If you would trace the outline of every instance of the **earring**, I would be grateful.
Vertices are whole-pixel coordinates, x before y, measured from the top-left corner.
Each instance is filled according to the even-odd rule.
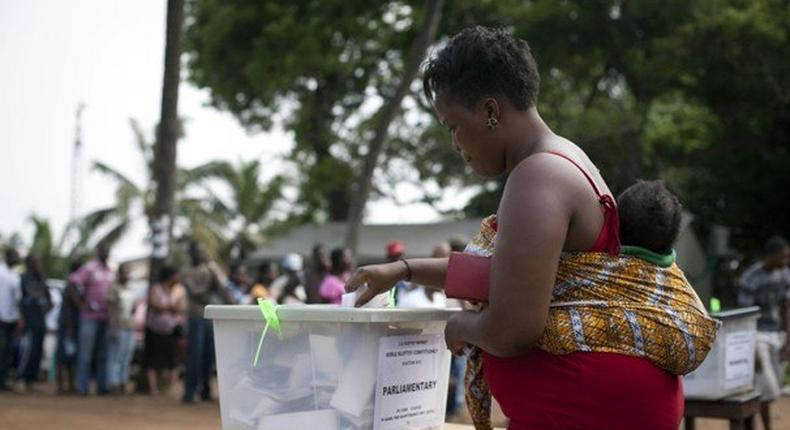
[[[498,120],[492,116],[491,116],[487,119],[486,123],[486,127],[487,126],[489,130],[494,130],[498,125]]]

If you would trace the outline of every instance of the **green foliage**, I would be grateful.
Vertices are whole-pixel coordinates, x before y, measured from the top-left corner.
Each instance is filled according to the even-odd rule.
[[[31,215],[29,219],[34,227],[34,233],[28,253],[40,256],[46,275],[51,278],[64,279],[68,276],[68,258],[57,246],[54,240],[54,235],[49,221],[45,218],[35,215]]]
[[[106,176],[116,184],[115,199],[112,205],[90,212],[76,222],[71,228],[77,231],[78,238],[68,254],[73,256],[90,254],[99,242],[106,241],[112,244],[121,239],[130,229],[134,221],[142,219],[149,220],[155,199],[154,166],[154,140],[150,139],[135,120],[129,120],[140,159],[141,170],[144,174],[144,180],[138,183],[114,167],[98,161],[94,161],[93,170]],[[201,240],[210,254],[215,257],[225,244],[224,233],[226,228],[223,222],[227,217],[222,208],[189,195],[190,188],[199,178],[200,173],[178,168],[178,187],[176,191],[176,211],[174,225],[177,233]]]
[[[773,233],[790,233],[785,215],[790,209],[783,189],[790,180],[790,50],[790,9],[784,0],[700,0],[590,1],[586,0],[482,1],[447,1],[439,31],[439,44],[464,27],[477,24],[503,26],[529,41],[541,70],[542,87],[539,105],[543,117],[560,134],[579,144],[594,160],[616,194],[638,178],[664,177],[681,195],[686,207],[705,220],[733,227],[737,245],[749,248]],[[310,1],[280,2],[193,0],[189,6],[188,51],[191,81],[211,92],[213,104],[234,113],[247,127],[268,129],[277,117],[295,135],[296,146],[290,158],[299,166],[296,218],[304,222],[318,218],[343,219],[348,202],[349,186],[370,132],[372,112],[391,92],[423,2],[393,1],[376,2]],[[483,181],[474,177],[453,153],[447,133],[432,118],[429,107],[420,104],[420,84],[404,102],[407,112],[395,121],[383,166],[375,181],[378,196],[386,196],[394,183],[406,181],[425,187],[424,201],[435,202],[441,196],[435,190],[452,186],[476,186],[482,193],[468,204],[468,216],[495,211],[502,181]]]
[[[275,222],[272,217],[274,206],[281,197],[286,181],[282,176],[277,176],[265,183],[260,181],[262,165],[258,160],[240,162],[236,165],[223,161],[213,161],[184,172],[190,183],[197,185],[203,185],[210,195],[201,201],[187,200],[185,209],[191,213],[196,205],[209,206],[207,212],[214,215],[208,223],[204,222],[196,223],[192,233],[196,235],[202,235],[208,245],[215,244],[220,246],[220,255],[225,262],[234,259],[243,260],[247,254],[262,242],[265,232]],[[221,194],[214,192],[210,185],[210,181],[217,181],[225,186],[229,198],[223,198]],[[219,237],[210,237],[210,231],[225,233],[231,239],[224,241]]]
[[[300,166],[298,180],[300,192],[297,217],[308,219],[315,217],[337,220],[346,218],[350,200],[349,182],[359,162],[355,147],[366,132],[356,127],[370,118],[371,109],[362,106],[367,99],[385,99],[394,92],[394,80],[403,66],[403,57],[414,35],[414,23],[420,7],[401,1],[379,2],[352,2],[333,0],[285,2],[263,2],[252,0],[229,3],[212,0],[195,0],[188,9],[191,19],[187,32],[190,78],[198,86],[210,89],[213,104],[234,113],[245,126],[267,129],[272,125],[274,113],[281,112],[284,126],[295,133],[296,146],[291,156]]]

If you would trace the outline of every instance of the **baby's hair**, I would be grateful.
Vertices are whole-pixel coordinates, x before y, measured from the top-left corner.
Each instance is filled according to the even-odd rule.
[[[649,249],[654,252],[665,254],[671,251],[680,231],[682,212],[682,205],[679,200],[672,192],[668,190],[663,181],[659,180],[648,181],[640,180],[618,196],[618,206],[620,221],[620,238],[623,245],[637,246]]]

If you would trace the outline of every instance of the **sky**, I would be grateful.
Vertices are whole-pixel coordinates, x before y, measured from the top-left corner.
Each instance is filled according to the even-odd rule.
[[[59,235],[69,218],[71,190],[72,151],[75,133],[75,112],[80,102],[86,105],[81,122],[83,146],[78,197],[80,214],[113,204],[113,182],[89,168],[93,160],[99,160],[117,168],[139,183],[144,179],[143,165],[135,146],[129,123],[130,118],[136,119],[150,136],[159,117],[165,34],[166,1],[98,0],[0,0],[0,180],[0,233],[20,232],[26,241],[33,235],[29,215],[34,214],[48,218]],[[292,135],[280,129],[251,135],[229,114],[207,106],[208,93],[184,81],[183,71],[178,114],[187,119],[186,136],[178,145],[178,164],[188,167],[216,159],[235,161],[259,158],[264,162],[263,179],[287,167],[277,160],[293,146]],[[436,221],[440,216],[430,206],[419,204],[400,207],[387,200],[369,203],[366,222],[379,223]],[[113,252],[116,259],[134,258],[149,253],[145,238],[147,227],[141,220]],[[408,187],[398,187],[402,200],[413,197]]]

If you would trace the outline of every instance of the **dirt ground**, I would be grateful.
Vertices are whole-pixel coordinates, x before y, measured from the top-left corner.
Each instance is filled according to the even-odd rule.
[[[220,429],[219,403],[197,403],[193,405],[182,405],[175,396],[154,398],[139,395],[91,397],[61,396],[54,394],[52,386],[43,386],[33,393],[22,394],[0,393],[0,429],[7,430],[156,430],[162,429],[173,430],[210,430]],[[790,398],[786,397],[776,402],[772,408],[774,429],[790,429]],[[697,420],[697,430],[726,430],[729,424],[720,420]],[[463,417],[457,417],[451,420],[457,422],[465,421]],[[762,424],[758,422],[757,429],[763,429]],[[466,427],[447,426],[453,429]]]

